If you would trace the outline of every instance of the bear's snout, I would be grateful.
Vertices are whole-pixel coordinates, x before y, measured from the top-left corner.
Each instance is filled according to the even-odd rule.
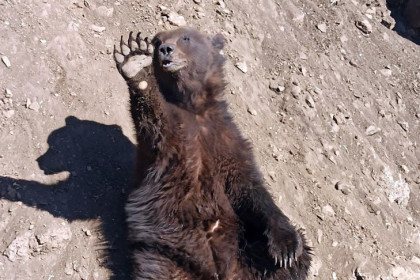
[[[175,49],[175,45],[173,44],[162,44],[159,48],[159,53],[162,58],[167,58],[172,55]]]

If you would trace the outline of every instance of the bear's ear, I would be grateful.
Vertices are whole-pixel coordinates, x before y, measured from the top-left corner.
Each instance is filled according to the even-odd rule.
[[[66,118],[65,121],[66,125],[72,125],[80,121],[79,119],[73,116],[70,116]]]
[[[213,47],[217,50],[222,50],[224,46],[225,42],[225,39],[223,35],[219,34],[216,34],[212,39],[212,43]]]

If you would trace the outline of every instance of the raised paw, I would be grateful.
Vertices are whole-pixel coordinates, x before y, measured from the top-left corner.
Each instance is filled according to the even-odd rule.
[[[275,266],[279,265],[280,267],[289,268],[296,264],[299,260],[299,258],[303,253],[304,246],[303,242],[304,242],[300,232],[295,230],[292,228],[271,227],[266,233],[268,240],[269,253],[273,257]]]
[[[123,41],[123,36],[121,36],[119,51],[114,45],[114,59],[116,63],[118,69],[121,75],[127,80],[141,78],[140,75],[142,69],[145,69],[151,65],[152,63],[153,46],[148,38],[142,38],[140,31],[134,39],[133,32],[130,32],[129,37],[127,44]]]

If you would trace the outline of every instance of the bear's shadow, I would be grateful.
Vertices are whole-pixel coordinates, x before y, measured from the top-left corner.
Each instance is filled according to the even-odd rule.
[[[101,229],[107,244],[107,260],[106,264],[113,274],[112,279],[130,279],[130,267],[126,239],[126,231],[124,207],[126,196],[132,183],[132,171],[134,166],[135,146],[122,132],[120,127],[116,125],[106,125],[91,121],[81,120],[71,116],[66,118],[66,125],[52,132],[48,138],[49,149],[46,153],[37,159],[39,165],[46,175],[54,174],[65,171],[70,173],[69,178],[54,185],[48,185],[33,181],[21,180],[0,176],[0,197],[13,201],[20,201],[26,205],[47,211],[56,217],[61,217],[71,221],[78,220],[101,219]]]

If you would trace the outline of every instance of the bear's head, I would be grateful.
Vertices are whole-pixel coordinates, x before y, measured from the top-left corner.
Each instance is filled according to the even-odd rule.
[[[223,77],[223,67],[225,59],[220,53],[224,46],[224,37],[219,34],[214,36],[210,36],[203,34],[192,28],[181,28],[176,30],[160,32],[153,38],[153,44],[155,48],[154,55],[154,71],[160,88],[167,101],[182,107],[196,112],[204,110],[208,106],[222,93],[225,85]]]

